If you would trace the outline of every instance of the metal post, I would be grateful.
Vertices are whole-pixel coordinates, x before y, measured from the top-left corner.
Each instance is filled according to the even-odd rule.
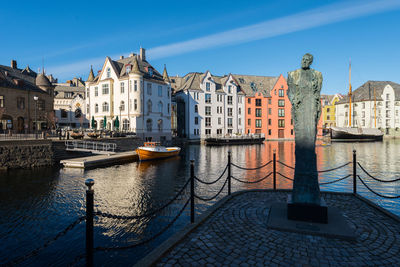
[[[353,153],[353,194],[356,194],[357,192],[357,185],[356,174],[357,176],[356,169],[357,162],[356,159],[356,151],[354,148]]]
[[[276,152],[274,148],[273,153],[273,190],[276,190]]]
[[[231,152],[229,149],[228,154],[228,179],[227,177],[228,181],[228,195],[231,195]]]
[[[93,218],[94,214],[93,210],[94,202],[93,198],[94,194],[94,189],[93,191],[92,187],[94,184],[94,180],[92,179],[88,179],[84,182],[88,188],[86,191],[86,266],[91,267],[93,266],[93,247],[94,243],[93,238]]]
[[[38,139],[37,132],[37,105],[38,97],[36,96],[34,96],[35,108],[35,139]]]
[[[190,194],[191,200],[191,223],[194,223],[194,219],[195,213],[194,215],[195,210],[194,201],[194,167],[194,160],[191,160],[190,170],[191,188],[190,192],[192,193]]]

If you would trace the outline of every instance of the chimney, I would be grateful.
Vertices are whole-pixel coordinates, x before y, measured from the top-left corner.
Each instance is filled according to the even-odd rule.
[[[11,68],[16,69],[17,69],[17,61],[15,60],[11,60]]]
[[[145,49],[144,48],[140,48],[140,58],[142,61],[146,61],[145,53]]]
[[[130,53],[129,56],[129,57],[133,57],[134,55],[134,53]]]
[[[121,54],[120,59],[124,59],[124,56],[122,55]]]

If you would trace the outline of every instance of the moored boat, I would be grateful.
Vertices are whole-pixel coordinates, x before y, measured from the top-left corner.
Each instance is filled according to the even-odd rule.
[[[145,142],[143,146],[137,148],[136,151],[141,161],[158,159],[172,157],[178,155],[181,149],[178,147],[165,147],[156,142]]]
[[[382,141],[383,139],[383,133],[378,129],[374,128],[370,128],[340,127],[331,127],[331,141]]]

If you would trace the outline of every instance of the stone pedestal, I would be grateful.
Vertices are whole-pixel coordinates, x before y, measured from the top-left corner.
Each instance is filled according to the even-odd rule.
[[[287,216],[288,220],[303,221],[328,224],[328,208],[323,198],[320,199],[320,205],[317,205],[305,203],[293,203],[291,194],[290,196],[289,194],[287,204]]]

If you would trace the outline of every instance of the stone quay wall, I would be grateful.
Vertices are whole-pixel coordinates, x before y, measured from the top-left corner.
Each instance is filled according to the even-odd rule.
[[[16,140],[14,141],[0,141],[0,169],[27,168],[33,168],[38,167],[49,166],[53,165],[53,157],[52,142],[49,140]]]

